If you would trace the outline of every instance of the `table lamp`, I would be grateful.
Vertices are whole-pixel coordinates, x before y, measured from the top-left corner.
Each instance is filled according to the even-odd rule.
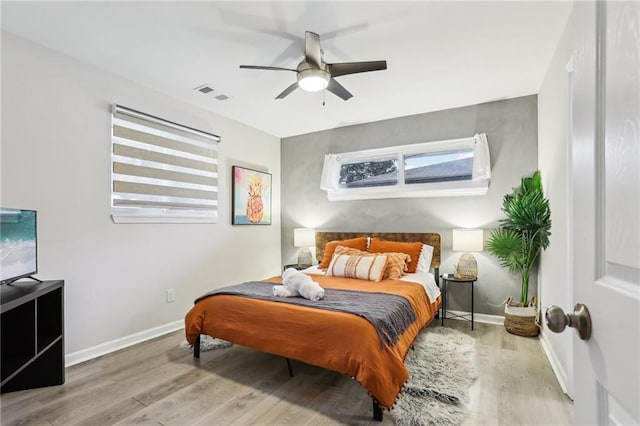
[[[295,228],[294,231],[294,247],[300,247],[298,254],[298,267],[308,267],[312,265],[312,255],[311,251],[309,247],[313,247],[315,244],[315,233],[314,229],[306,228]]]
[[[452,246],[453,251],[460,251],[465,252],[459,256],[454,277],[460,279],[477,279],[477,262],[474,256],[470,252],[478,252],[483,250],[483,229],[453,229]]]

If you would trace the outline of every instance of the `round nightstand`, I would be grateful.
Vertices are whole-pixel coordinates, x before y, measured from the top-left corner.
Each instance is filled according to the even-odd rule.
[[[456,278],[451,274],[443,274],[441,276],[443,284],[442,293],[442,325],[444,325],[444,321],[447,316],[447,292],[449,283],[463,283],[470,284],[471,294],[471,314],[456,314],[449,312],[449,318],[460,318],[471,322],[471,329],[474,330],[474,284],[477,279],[462,279]]]

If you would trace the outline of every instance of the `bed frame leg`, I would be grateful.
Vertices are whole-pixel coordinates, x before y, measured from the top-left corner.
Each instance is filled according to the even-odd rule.
[[[440,276],[439,272],[439,268],[434,268],[434,270],[435,282],[439,289],[443,290],[440,284],[439,280]],[[437,313],[436,311],[435,319],[440,319],[440,309],[438,309]]]
[[[293,377],[293,373],[291,363],[289,358],[285,358],[289,374],[290,377]]]
[[[201,336],[202,335],[198,334],[194,343],[193,350],[193,354],[194,358],[200,358],[200,344]]]
[[[372,398],[373,406],[373,419],[381,422],[383,419],[383,413],[381,408],[378,404],[377,400],[374,398]]]

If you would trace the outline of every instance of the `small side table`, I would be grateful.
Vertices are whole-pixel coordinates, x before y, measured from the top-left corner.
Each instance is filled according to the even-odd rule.
[[[443,285],[442,292],[442,325],[444,325],[444,321],[447,316],[447,295],[448,287],[449,283],[463,283],[470,284],[471,292],[471,314],[457,314],[449,313],[449,318],[461,318],[471,322],[471,329],[474,330],[474,284],[477,279],[460,279],[456,278],[451,274],[445,274],[441,276]]]

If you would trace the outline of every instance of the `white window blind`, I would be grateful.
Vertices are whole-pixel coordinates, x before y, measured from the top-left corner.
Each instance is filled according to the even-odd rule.
[[[160,223],[165,222],[216,222],[218,210],[218,166],[217,153],[219,136],[175,123],[118,105],[114,105],[112,117],[112,190],[111,205],[113,221],[117,223],[138,222]]]
[[[346,200],[388,198],[483,195],[487,192],[491,176],[489,151],[486,134],[477,134],[472,137],[374,149],[337,154],[326,154],[324,163],[320,188],[326,191],[329,200]]]

